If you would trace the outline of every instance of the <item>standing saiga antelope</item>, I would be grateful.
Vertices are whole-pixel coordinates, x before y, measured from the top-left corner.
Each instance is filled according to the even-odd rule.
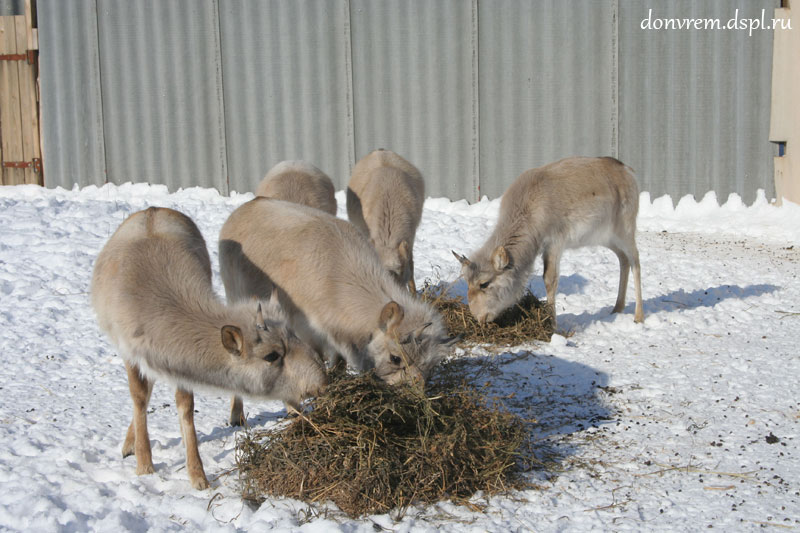
[[[325,370],[315,353],[287,330],[284,316],[276,300],[259,303],[251,300],[226,307],[213,292],[211,266],[205,242],[195,223],[188,217],[172,209],[151,207],[128,217],[111,237],[98,256],[93,273],[91,299],[100,326],[117,348],[126,365],[134,414],[122,448],[123,458],[135,453],[138,475],[154,472],[147,423],[147,408],[155,379],[162,379],[176,385],[175,397],[186,454],[187,471],[193,488],[204,489],[209,486],[198,450],[194,418],[194,387],[201,387],[236,392],[268,399],[279,399],[294,407],[326,383]]]
[[[624,310],[629,271],[633,271],[636,295],[635,322],[643,322],[644,315],[642,303],[639,258],[635,237],[639,195],[632,169],[613,158],[570,157],[523,173],[515,180],[502,197],[498,222],[490,237],[470,258],[453,252],[462,265],[462,275],[468,283],[468,302],[472,314],[482,322],[491,321],[522,297],[537,255],[542,252],[547,303],[551,306],[554,328],[556,324],[555,299],[559,277],[559,261],[565,249],[594,245],[607,247],[617,255],[620,267],[618,295],[613,313]]]
[[[420,171],[406,160],[392,151],[379,149],[372,152],[360,160],[354,167],[346,195],[348,218],[373,244],[383,265],[398,282],[407,287],[412,293],[416,293],[414,277],[413,249],[416,231],[421,219],[425,194],[424,182]]]

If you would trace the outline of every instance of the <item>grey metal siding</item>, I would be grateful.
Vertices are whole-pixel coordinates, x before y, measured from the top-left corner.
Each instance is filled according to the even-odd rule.
[[[474,198],[472,154],[473,141],[472,26],[472,4],[461,0],[443,0],[432,2],[425,0],[351,0],[354,111],[356,160],[377,148],[391,149],[408,159],[418,167],[426,180],[426,196],[444,196],[455,198]]]
[[[620,3],[620,158],[635,169],[642,190],[650,191],[653,197],[670,193],[676,202],[681,195],[692,194],[698,197],[713,189],[723,202],[731,192],[738,192],[748,204],[754,200],[757,188],[765,189],[769,198],[774,194],[772,158],[774,149],[768,141],[771,83],[772,31],[755,31],[751,37],[746,30],[648,30],[640,27],[652,10],[652,18],[720,18],[723,26],[738,12],[738,18],[760,18],[764,8],[771,18],[779,0],[734,0],[723,2],[680,0],[653,4],[626,0]]]
[[[483,195],[498,197],[521,171],[573,154],[617,156],[637,170],[642,190],[678,197],[715,190],[723,200],[734,190],[751,202],[760,187],[773,196],[772,147],[768,141],[772,31],[643,30],[639,27],[651,8],[661,18],[721,17],[760,17],[763,8],[769,18],[780,0],[710,0],[649,3],[639,0],[308,0],[69,0],[39,0],[45,177],[47,186],[134,181],[165,183],[171,188],[212,185],[222,192],[252,190],[270,166],[284,159],[306,159],[330,174],[339,190],[346,186],[353,163],[374,148],[391,148],[415,163],[426,177],[427,195],[474,200]]]
[[[227,193],[227,177],[222,100],[222,80],[217,2],[213,0],[171,0],[167,2],[156,0],[100,0],[98,18],[104,123],[109,181],[114,183],[133,182],[165,183],[172,189],[190,186],[214,187]]]
[[[525,0],[502,0],[493,2],[481,2],[479,7],[480,77],[480,193],[497,198],[522,171],[571,155],[614,155],[612,149],[612,49],[614,2],[587,0],[574,1],[552,0],[533,2]]]
[[[0,16],[9,16],[24,15],[25,11],[24,0],[0,0]]]
[[[319,0],[300,2],[281,0],[262,2],[236,0],[220,2],[220,15],[224,80],[226,132],[231,190],[253,191],[263,176],[275,164],[286,159],[303,159],[315,165],[332,177],[338,189],[345,188],[352,163],[352,120],[348,118],[349,84],[346,61],[348,4],[343,0]]]
[[[95,0],[41,0],[37,3],[40,53],[41,125],[46,182],[46,186],[71,188],[74,184],[85,185],[103,185],[106,181],[106,166],[99,64],[97,9]]]

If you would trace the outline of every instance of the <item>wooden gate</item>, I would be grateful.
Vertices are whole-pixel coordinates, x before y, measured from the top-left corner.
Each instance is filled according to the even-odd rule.
[[[38,76],[38,40],[34,22],[33,7],[30,0],[25,0],[25,15],[0,17],[0,160],[2,164],[2,175],[0,185],[31,184],[43,185],[43,168],[42,164],[39,119]]]

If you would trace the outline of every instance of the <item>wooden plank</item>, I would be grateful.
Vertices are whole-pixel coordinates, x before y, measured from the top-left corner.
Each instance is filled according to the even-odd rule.
[[[21,130],[21,118],[20,107],[18,66],[16,62],[2,61],[0,65],[0,126],[3,130],[2,139],[4,161],[22,161],[24,156],[22,145]],[[0,52],[5,54],[18,53],[16,41],[16,24],[15,17],[0,17]],[[10,185],[25,183],[25,169],[12,169],[3,167],[3,184]]]
[[[25,20],[26,50],[38,50],[38,42],[34,43],[33,20],[33,16],[31,0],[25,0],[25,7],[24,14]]]
[[[17,62],[19,83],[22,145],[23,149],[23,161],[29,161],[40,158],[38,111],[36,98],[35,75],[35,65],[30,64],[26,61]],[[29,31],[26,16],[15,17],[17,49],[27,48]],[[40,178],[39,174],[32,168],[24,169],[25,183],[32,184],[39,184]]]
[[[3,131],[4,123],[3,118],[4,102],[7,93],[5,68],[0,61],[0,186],[7,184],[6,170],[2,164],[5,160],[5,132]],[[5,17],[0,17],[0,53],[5,53]]]
[[[36,91],[37,109],[39,121],[39,129],[37,135],[41,157],[41,169],[39,177],[39,185],[45,186],[45,180],[44,171],[45,164],[44,157],[43,128],[41,119],[42,115],[41,89],[38,65],[37,66]]]
[[[38,51],[39,50],[38,31],[36,17],[33,7],[33,0],[25,0],[26,33],[28,42],[28,51],[36,51],[34,64],[30,66],[30,72],[31,88],[30,92],[31,102],[31,109],[34,116],[34,136],[33,141],[35,146],[34,151],[40,162],[39,170],[36,174],[37,182],[40,186],[44,186],[44,161],[42,148],[41,107],[39,76]]]
[[[39,177],[39,185],[44,186],[44,166],[43,143],[42,139],[43,131],[41,120],[42,115],[41,111],[42,107],[41,97],[40,74],[37,53],[37,63],[34,70],[35,79],[34,83],[36,103],[37,121],[37,140],[39,148],[39,156],[41,161]],[[32,0],[26,0],[25,11],[30,40],[29,49],[39,51],[38,26],[35,14],[32,9]]]

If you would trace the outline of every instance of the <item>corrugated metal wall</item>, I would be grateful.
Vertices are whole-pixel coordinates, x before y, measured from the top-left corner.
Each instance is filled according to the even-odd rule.
[[[426,0],[389,1],[351,0],[351,17],[356,157],[360,158],[376,148],[392,149],[416,164],[426,178],[426,194],[456,198],[473,198],[476,180],[473,148],[476,136],[473,103],[477,87],[473,81],[473,2],[461,0],[444,0],[433,2]]]
[[[223,192],[252,190],[270,166],[284,159],[306,159],[329,173],[341,190],[355,161],[376,147],[392,148],[415,163],[426,177],[427,195],[474,200],[483,194],[497,198],[521,171],[571,154],[616,156],[637,169],[642,190],[677,197],[716,190],[722,198],[734,190],[751,202],[758,187],[773,195],[772,148],[768,140],[772,31],[645,31],[640,24],[652,8],[656,17],[719,17],[760,17],[763,8],[769,18],[780,0],[710,0],[649,3],[639,0],[444,0],[433,2],[422,0],[146,0],[38,0],[46,182],[48,186],[133,181],[165,182],[169,187],[214,186]]]
[[[732,192],[741,193],[748,202],[752,201],[758,188],[764,189],[770,197],[775,193],[772,160],[775,148],[768,142],[772,65],[772,31],[754,31],[751,37],[746,30],[694,31],[658,31],[641,29],[641,21],[649,16],[663,18],[698,18],[719,17],[723,26],[733,17],[761,19],[763,9],[770,20],[779,1],[750,1],[674,0],[670,2],[648,3],[629,0],[620,3],[620,60],[619,64],[620,122],[620,157],[636,169],[641,188],[654,195],[694,193],[697,197],[713,189],[722,201]]]
[[[24,15],[24,0],[0,0],[0,16],[7,16]]]
[[[503,0],[499,2],[480,2],[480,161],[481,193],[493,197],[500,196],[511,181],[523,171],[570,155],[613,155],[612,121],[614,117],[612,106],[612,36],[615,2],[546,0],[535,2],[523,0]]]
[[[101,83],[108,181],[115,183],[138,181],[167,184],[172,190],[189,184],[226,190],[227,176],[222,93],[222,76],[217,2],[213,0],[135,0],[98,1],[98,18]]]
[[[92,184],[100,185],[106,182],[106,165],[97,22],[97,6],[95,0],[73,0],[66,2],[55,0],[40,0],[37,4],[40,51],[39,57],[40,71],[42,145],[45,170],[45,185],[51,187],[60,186],[70,189],[75,183],[83,186]]]
[[[347,62],[349,57],[347,28],[348,6],[346,0],[316,0],[304,2],[225,0],[220,3],[220,19],[225,102],[225,115],[230,190],[251,191],[273,164],[288,159],[304,159],[328,173],[340,189],[345,186],[353,163],[350,77]]]

